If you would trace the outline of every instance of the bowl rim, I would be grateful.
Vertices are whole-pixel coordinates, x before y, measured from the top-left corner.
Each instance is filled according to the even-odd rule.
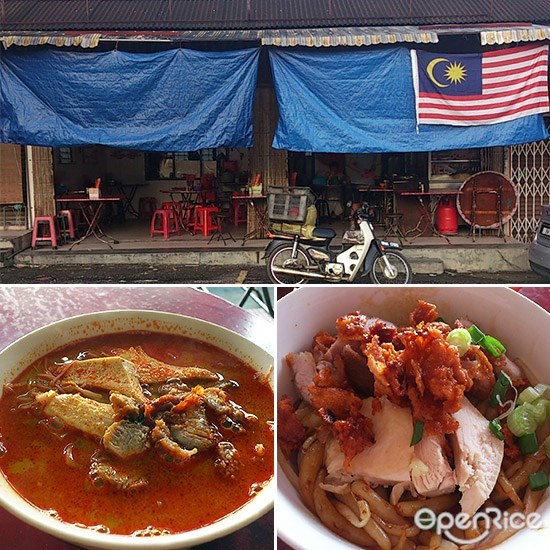
[[[321,523],[318,517],[306,508],[284,472],[277,456],[277,474],[278,478],[277,495],[277,536],[295,550],[308,550],[312,544],[325,545],[340,550],[358,548],[358,546],[340,536]],[[471,290],[496,292],[516,304],[526,305],[540,318],[550,319],[550,312],[534,301],[507,286],[483,285],[421,285],[396,286],[391,285],[353,286],[336,285],[324,289],[322,285],[311,285],[295,289],[278,300],[277,325],[282,321],[283,309],[286,314],[301,310],[293,301],[307,299],[313,304],[318,299],[322,299],[327,292],[341,292],[345,289],[352,292],[375,292],[379,289],[430,291],[436,289],[452,288],[457,292],[466,289]],[[507,540],[494,547],[503,550],[513,550],[517,544],[532,543],[536,545],[548,534],[547,530],[533,530],[523,529]],[[279,398],[280,387],[279,380],[283,371],[280,343],[282,335],[278,334],[276,358],[276,377],[277,399]],[[550,508],[550,502],[546,502],[545,509]]]
[[[188,531],[153,537],[137,537],[129,535],[107,534],[80,527],[49,516],[46,512],[29,502],[12,487],[4,472],[0,469],[0,474],[10,488],[10,493],[0,492],[0,506],[19,519],[37,529],[65,541],[86,547],[126,549],[129,545],[137,549],[146,549],[157,548],[161,550],[177,549],[203,543],[217,539],[245,527],[271,510],[274,505],[276,481],[275,472],[267,484],[260,493],[229,514],[205,526]],[[46,333],[56,327],[74,324],[94,317],[117,318],[121,319],[141,316],[143,318],[160,316],[175,323],[184,321],[225,333],[235,340],[252,347],[270,363],[274,365],[274,358],[272,354],[251,340],[233,330],[213,322],[183,314],[151,310],[129,309],[117,309],[92,312],[64,318],[48,323],[21,336],[0,350],[0,357],[20,347],[29,339],[41,333]],[[155,332],[164,332],[151,327],[140,329],[129,329]],[[275,395],[274,373],[271,380],[271,386]],[[30,355],[33,348],[28,346],[25,354]],[[113,330],[98,333],[107,334],[117,331]],[[65,344],[52,348],[48,353]],[[19,368],[15,376],[22,372]],[[199,334],[195,339],[201,339]],[[246,364],[248,359],[243,359]],[[219,347],[215,342],[214,346]]]

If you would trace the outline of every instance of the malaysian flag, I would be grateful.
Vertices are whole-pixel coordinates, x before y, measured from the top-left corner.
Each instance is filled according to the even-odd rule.
[[[532,45],[476,54],[441,54],[415,50],[411,51],[418,124],[442,124],[460,126],[484,125],[508,121],[530,115],[548,112],[550,108],[548,89],[548,46],[530,46]]]

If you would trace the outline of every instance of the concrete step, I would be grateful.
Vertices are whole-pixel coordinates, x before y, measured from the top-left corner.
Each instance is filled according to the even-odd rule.
[[[443,274],[445,270],[445,266],[442,260],[433,259],[429,258],[415,257],[415,258],[410,259],[411,266],[414,273],[421,274],[433,274],[438,275]],[[405,255],[407,258],[408,256],[406,253]]]

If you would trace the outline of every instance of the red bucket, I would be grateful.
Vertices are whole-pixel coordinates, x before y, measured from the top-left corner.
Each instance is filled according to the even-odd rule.
[[[458,216],[456,206],[450,197],[443,197],[437,209],[436,218],[437,228],[440,233],[448,235],[458,234]]]

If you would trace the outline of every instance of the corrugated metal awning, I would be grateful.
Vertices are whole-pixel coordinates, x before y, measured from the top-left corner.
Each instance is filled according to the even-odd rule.
[[[480,31],[481,45],[498,45],[522,42],[527,42],[542,41],[550,39],[550,26],[534,25],[525,26],[498,28]]]
[[[0,41],[5,49],[13,45],[22,46],[53,45],[58,47],[69,46],[78,46],[84,48],[96,48],[102,36],[103,35],[95,33],[93,34],[69,35],[64,34],[50,35],[15,35],[1,36]]]
[[[262,45],[267,45],[287,47],[297,46],[318,47],[353,46],[366,46],[384,44],[392,44],[405,42],[412,43],[438,43],[438,36],[436,32],[420,30],[418,27],[350,27],[307,29],[277,29],[260,31]]]

